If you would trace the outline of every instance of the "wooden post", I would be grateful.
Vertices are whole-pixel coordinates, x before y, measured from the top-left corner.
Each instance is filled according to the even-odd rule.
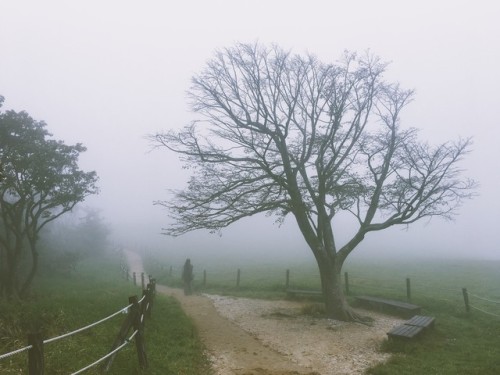
[[[43,341],[41,333],[37,332],[35,333],[30,333],[28,336],[28,344],[32,346],[28,351],[29,369],[29,375],[44,375],[44,358]]]
[[[155,294],[156,290],[156,280],[157,279],[153,278],[152,277],[151,282],[153,294]]]
[[[470,306],[469,301],[468,292],[466,288],[462,288],[463,295],[464,299],[465,307],[467,313],[470,313]]]
[[[349,285],[348,272],[346,272],[344,273],[345,285],[345,289],[346,295],[349,295],[350,291],[349,293]]]
[[[145,279],[144,272],[141,272],[141,287],[143,291],[145,288]]]
[[[207,275],[206,270],[204,270],[203,273],[203,286],[206,287]]]
[[[406,278],[406,282],[407,296],[407,300],[410,301],[411,301],[411,285],[410,278]]]
[[[290,275],[290,271],[288,268],[286,271],[286,278],[285,285],[285,289],[289,289],[289,283]]]
[[[236,286],[239,287],[240,285],[240,279],[241,273],[240,269],[237,269],[237,279]]]
[[[135,287],[137,285],[136,272],[133,272],[133,280]]]
[[[129,331],[132,325],[134,319],[133,312],[130,307],[128,310],[127,316],[122,323],[120,330],[109,352],[113,351],[115,349],[123,343],[127,337]],[[116,353],[110,357],[104,362],[103,369],[104,373],[108,372],[110,368],[117,353]],[[129,297],[129,304],[130,302],[132,297]]]
[[[150,302],[149,283],[147,289],[144,289],[143,292],[144,299],[141,306],[141,313],[144,317],[143,316],[142,324],[144,327],[147,316],[148,320],[151,316],[150,311]]]
[[[134,330],[137,330],[135,337],[136,348],[138,357],[139,365],[142,369],[148,368],[148,362],[144,344],[144,326],[141,321],[141,309],[139,305],[137,296],[129,297],[129,303],[133,304],[131,306],[133,317],[133,322],[132,322]]]

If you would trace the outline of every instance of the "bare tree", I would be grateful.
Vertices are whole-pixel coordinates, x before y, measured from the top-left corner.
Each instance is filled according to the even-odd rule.
[[[239,44],[218,52],[201,73],[193,78],[189,94],[194,112],[200,117],[179,132],[171,131],[150,136],[157,147],[164,146],[177,153],[193,173],[186,190],[176,192],[175,200],[155,202],[167,207],[175,223],[165,230],[165,234],[178,235],[201,228],[217,231],[245,217],[265,212],[274,214],[281,220],[291,213],[318,263],[327,315],[344,320],[359,319],[349,306],[342,290],[341,269],[346,259],[368,233],[434,216],[452,218],[463,200],[472,196],[475,183],[462,177],[458,163],[469,150],[470,138],[433,147],[418,141],[416,129],[403,129],[400,125],[400,113],[413,98],[413,92],[382,80],[386,65],[370,54],[360,57],[347,52],[337,64],[326,64],[311,56],[294,55],[277,47],[268,48],[258,45]],[[350,214],[357,220],[357,230],[346,243],[338,244],[333,220],[336,216]]]

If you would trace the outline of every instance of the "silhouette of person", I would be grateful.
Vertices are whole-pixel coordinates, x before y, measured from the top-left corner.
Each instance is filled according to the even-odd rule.
[[[191,263],[190,259],[188,257],[185,262],[183,269],[182,275],[182,279],[184,284],[184,294],[187,295],[191,295],[192,293],[192,282],[194,277],[193,274],[193,266]]]

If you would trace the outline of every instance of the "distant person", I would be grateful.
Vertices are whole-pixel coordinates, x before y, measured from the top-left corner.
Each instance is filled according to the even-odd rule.
[[[193,274],[193,266],[191,263],[190,259],[188,257],[185,262],[183,269],[182,275],[182,279],[184,284],[184,294],[187,295],[191,295],[192,293],[192,282],[194,277]]]

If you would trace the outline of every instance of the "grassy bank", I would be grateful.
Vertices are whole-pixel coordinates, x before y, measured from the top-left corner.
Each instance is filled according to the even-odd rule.
[[[484,297],[489,300],[500,301],[500,261],[436,260],[392,261],[386,260],[348,263],[344,269],[349,273],[350,295],[351,302],[355,302],[355,296],[365,294],[403,300],[407,299],[406,278],[411,279],[411,301],[423,307],[422,314],[436,317],[435,329],[412,342],[385,342],[380,350],[395,353],[389,362],[371,369],[369,373],[377,375],[426,374],[446,375],[465,374],[500,374],[500,304],[491,303],[476,297]],[[290,286],[295,288],[320,290],[319,274],[314,264],[245,264],[236,262],[220,264],[197,264],[195,259],[195,288],[203,292],[238,296],[276,299],[285,297],[286,268],[290,270]],[[147,261],[151,271],[160,278],[160,282],[172,285],[180,285],[181,264],[170,265],[162,260]],[[470,313],[466,313],[462,292],[464,286],[471,292],[470,301],[473,307]],[[240,271],[240,287],[236,286],[238,267]],[[495,314],[490,315],[474,308]],[[206,271],[206,283],[202,270]]]
[[[0,302],[0,354],[25,346],[28,331],[40,330],[44,338],[50,338],[79,328],[110,315],[128,305],[128,296],[141,294],[139,289],[121,279],[117,260],[108,257],[82,262],[69,278],[56,275],[40,277],[29,301]],[[180,307],[174,300],[161,296],[157,296],[152,314],[152,319],[146,322],[145,336],[148,360],[150,365],[148,370],[140,371],[133,341],[116,355],[110,374],[149,374],[153,375],[176,374],[208,374],[207,364],[202,354],[202,349],[191,321],[184,315]],[[45,374],[69,374],[93,362],[105,354],[109,350],[125,316],[121,314],[116,317],[96,327],[62,340],[45,344]],[[0,374],[27,373],[27,352],[0,361]],[[85,372],[87,374],[99,374],[98,369]]]

